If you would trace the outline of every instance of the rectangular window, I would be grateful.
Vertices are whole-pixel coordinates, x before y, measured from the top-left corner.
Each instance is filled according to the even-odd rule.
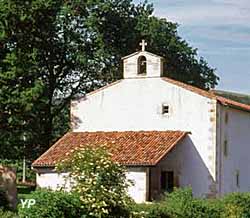
[[[224,140],[223,148],[224,156],[227,157],[228,155],[228,141],[226,140]]]
[[[229,119],[228,114],[228,112],[226,112],[225,115],[225,122],[227,125],[228,122],[228,117]]]
[[[236,170],[236,185],[239,189],[240,185],[240,175],[239,170]]]
[[[161,174],[161,190],[163,191],[172,192],[174,187],[174,172],[172,171],[162,171]]]
[[[163,115],[168,114],[169,114],[169,105],[165,104],[162,104],[162,113]]]

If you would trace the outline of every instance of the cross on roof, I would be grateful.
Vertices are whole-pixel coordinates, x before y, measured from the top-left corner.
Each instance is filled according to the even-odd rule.
[[[139,44],[142,48],[142,51],[145,51],[145,47],[147,46],[147,42],[146,44],[145,40],[141,40],[143,41]]]

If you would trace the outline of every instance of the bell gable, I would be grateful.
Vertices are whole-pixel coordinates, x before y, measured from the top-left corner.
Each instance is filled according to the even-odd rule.
[[[136,52],[123,58],[123,63],[124,67],[123,76],[124,79],[129,78],[157,77],[161,77],[163,73],[163,58],[159,56],[146,51],[145,50],[145,46],[147,45],[144,40],[139,44],[142,46],[142,50],[138,52]]]

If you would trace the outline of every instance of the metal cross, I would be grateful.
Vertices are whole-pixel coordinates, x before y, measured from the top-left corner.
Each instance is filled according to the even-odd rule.
[[[147,46],[147,42],[146,44],[145,40],[141,40],[143,41],[139,44],[142,48],[142,51],[145,51],[145,47]]]

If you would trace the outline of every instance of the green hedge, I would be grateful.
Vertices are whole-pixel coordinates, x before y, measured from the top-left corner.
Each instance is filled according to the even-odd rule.
[[[140,204],[133,207],[134,214],[137,214],[136,218],[138,217],[151,218],[250,218],[250,193],[235,193],[229,194],[222,198],[218,199],[202,199],[193,197],[191,189],[179,189],[170,194],[166,194],[161,201],[155,202],[151,204]]]
[[[195,198],[193,197],[191,189],[179,189],[170,194],[166,194],[160,201],[146,204],[133,204],[130,208],[130,213],[122,217],[135,218],[250,218],[250,193],[236,193],[230,194],[220,199],[212,199],[214,200]],[[41,218],[45,217],[52,218],[84,218],[93,217],[86,209],[82,203],[78,194],[59,191],[54,192],[47,190],[38,190],[31,193],[29,197],[35,199],[36,203],[34,206],[22,208],[22,204],[19,204],[19,218]],[[12,217],[7,215],[6,216],[2,215],[0,210],[0,217]]]
[[[18,215],[14,212],[1,209],[0,210],[0,217],[3,218],[18,218]]]
[[[146,204],[138,205],[133,208],[136,213],[142,212],[146,218],[211,218],[211,217],[215,218],[219,218],[221,211],[220,202],[218,201],[205,200],[193,198],[191,189],[179,189],[170,194],[166,194],[161,201],[150,204]]]
[[[223,214],[223,218],[250,218],[250,193],[233,193],[228,195],[223,198],[223,205],[224,209]]]
[[[43,189],[32,192],[29,196],[30,199],[35,199],[36,203],[28,208],[29,207],[22,207],[22,203],[18,205],[18,210],[20,218],[41,218],[45,217],[52,218],[85,218],[86,213],[82,207],[79,196],[74,193],[69,193],[61,191],[55,191],[55,192],[47,190],[41,190]]]

